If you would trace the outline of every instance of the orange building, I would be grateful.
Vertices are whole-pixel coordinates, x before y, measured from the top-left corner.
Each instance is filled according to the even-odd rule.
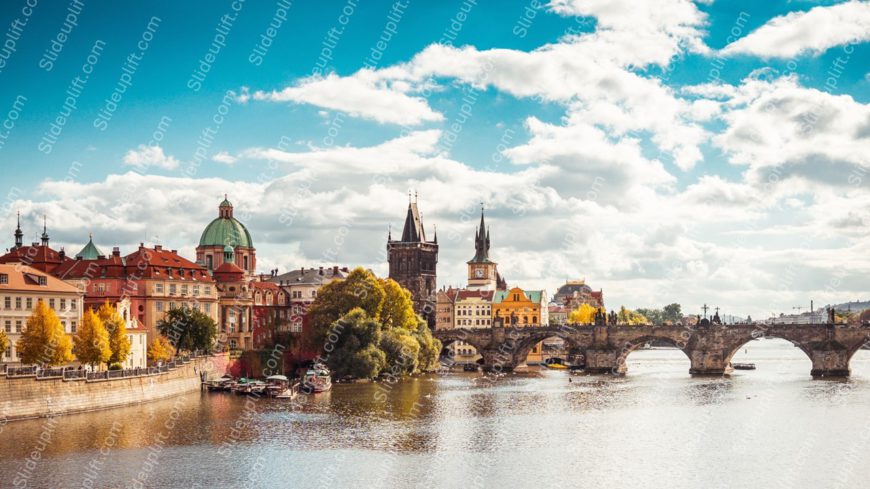
[[[492,313],[493,323],[502,324],[506,327],[536,327],[547,326],[549,321],[546,294],[545,290],[534,290],[528,291],[515,287],[508,290],[499,290],[494,293],[492,301]],[[539,343],[532,348],[527,358],[527,363],[541,363],[543,359],[543,344]]]

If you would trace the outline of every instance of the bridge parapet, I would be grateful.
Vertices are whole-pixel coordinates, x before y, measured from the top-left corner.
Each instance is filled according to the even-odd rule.
[[[641,325],[637,326],[619,325],[596,326],[592,325],[568,325],[564,326],[467,328],[439,330],[434,333],[443,342],[464,341],[478,349],[484,359],[484,367],[488,369],[509,371],[523,364],[530,348],[542,340],[552,337],[563,338],[576,367],[584,367],[589,373],[609,373],[622,374],[626,372],[626,359],[631,352],[649,343],[662,342],[670,344],[682,350],[690,360],[690,373],[702,375],[723,375],[731,372],[731,358],[746,343],[760,337],[781,338],[791,342],[807,354],[813,365],[811,373],[814,377],[841,377],[850,375],[849,361],[856,351],[870,340],[870,325],[851,326],[842,324],[784,325],[739,324],[735,325],[709,325],[692,327]]]

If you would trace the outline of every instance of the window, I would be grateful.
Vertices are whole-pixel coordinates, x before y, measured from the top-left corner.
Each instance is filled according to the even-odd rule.
[[[207,268],[210,270],[214,269],[213,268],[213,259],[212,255],[206,255],[206,260]]]
[[[164,287],[162,283],[156,283],[154,286],[154,290],[156,294],[163,294],[164,292]]]
[[[60,309],[62,310],[66,310],[66,299],[62,298],[60,300]]]
[[[183,295],[187,295],[189,290],[188,287],[188,285],[182,285],[181,288],[181,294]]]
[[[15,300],[15,309],[19,310],[22,308],[22,304],[21,297],[16,297]]]
[[[71,309],[72,311],[76,311],[77,307],[77,302],[75,299],[71,299],[70,304]]]
[[[164,308],[164,303],[161,301],[157,301],[155,307],[157,312],[163,312]]]
[[[65,332],[69,332],[68,328],[67,330],[67,325],[66,321],[61,321],[62,327]]]
[[[38,285],[42,286],[46,286],[47,284],[47,277],[45,276],[38,276]]]
[[[21,333],[22,329],[22,321],[20,320],[16,320],[15,328],[15,332],[17,333]]]
[[[70,330],[71,333],[76,333],[77,329],[77,322],[75,321],[71,321],[71,325]]]
[[[26,300],[26,308],[27,310],[31,310],[33,307],[33,301],[31,297],[27,297]]]
[[[193,288],[193,294],[194,296],[198,296],[200,293],[200,286],[198,285],[194,285]]]
[[[316,297],[316,292],[317,294],[316,290],[312,290],[310,294],[312,298]]]
[[[51,309],[55,309],[56,303],[55,299],[54,298],[50,298],[49,301],[49,306]]]
[[[204,289],[204,294],[207,295],[211,295],[211,287],[209,286],[205,286]]]
[[[172,310],[176,309],[176,304],[174,302],[170,302],[169,305],[169,309]]]
[[[9,279],[8,274],[0,274],[0,284],[4,284],[4,285],[9,283]]]
[[[244,256],[243,259],[244,267],[243,267],[246,271],[249,270],[248,256]]]
[[[175,295],[176,293],[177,288],[175,284],[170,284],[169,289],[169,294],[171,295]]]
[[[12,348],[10,345],[5,351],[5,356],[7,359],[11,359],[12,357]]]
[[[4,305],[5,309],[11,309],[11,297],[7,296],[4,299]]]
[[[11,320],[6,320],[5,323],[5,332],[7,333],[11,333],[12,331]]]
[[[103,283],[99,283],[101,284],[96,284],[95,287],[97,292],[103,294],[106,292],[106,285]]]
[[[211,304],[209,303],[205,303],[204,306],[204,310],[207,314],[211,313]]]

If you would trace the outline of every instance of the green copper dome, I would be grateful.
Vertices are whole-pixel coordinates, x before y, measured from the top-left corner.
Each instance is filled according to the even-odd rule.
[[[219,205],[219,217],[215,219],[207,226],[202,234],[199,245],[200,246],[243,247],[253,248],[253,242],[250,234],[244,225],[233,217],[233,208],[231,203],[226,199]]]
[[[77,255],[76,253],[76,258],[80,258],[84,260],[95,260],[101,256],[105,256],[103,252],[93,243],[91,234],[89,241],[81,251]]]
[[[229,245],[234,248],[239,246],[253,248],[253,242],[250,234],[244,225],[234,218],[231,217],[227,218],[216,218],[206,227],[201,237],[199,246],[225,246]]]

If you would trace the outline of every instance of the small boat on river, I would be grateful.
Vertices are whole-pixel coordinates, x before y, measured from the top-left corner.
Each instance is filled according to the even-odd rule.
[[[331,376],[330,372],[326,366],[321,364],[316,364],[304,374],[301,386],[301,391],[308,394],[325,392],[330,390],[332,386]]]
[[[757,366],[753,363],[732,363],[731,365],[733,369],[740,370],[755,370]]]

